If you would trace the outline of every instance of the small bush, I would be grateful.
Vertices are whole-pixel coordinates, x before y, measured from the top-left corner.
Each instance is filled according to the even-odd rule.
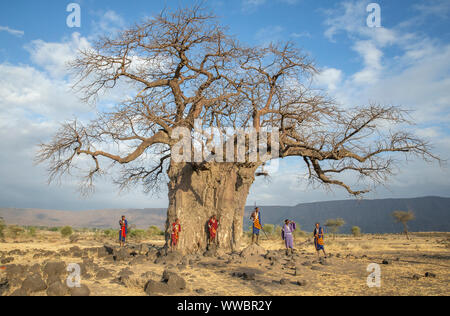
[[[152,226],[148,229],[147,233],[150,237],[159,236],[164,236],[164,231],[163,231],[156,226]]]
[[[73,230],[70,226],[66,226],[62,228],[60,232],[63,237],[68,237],[72,235],[73,234]]]
[[[9,235],[13,238],[15,238],[20,237],[18,236],[22,234],[26,231],[23,228],[16,225],[12,225],[8,227],[8,231]]]
[[[269,235],[273,234],[275,230],[275,226],[272,224],[265,224],[263,227],[263,231]]]
[[[36,235],[37,230],[36,227],[29,227],[28,230],[29,235],[33,237],[37,236]]]
[[[360,227],[356,226],[353,226],[352,229],[352,233],[354,237],[357,237],[361,235],[361,231]]]
[[[3,238],[4,236],[4,231],[6,227],[6,225],[3,219],[4,218],[0,218],[0,238]]]
[[[114,237],[114,236],[117,232],[115,230],[111,229],[107,229],[103,231],[104,236],[108,237],[109,238]]]
[[[129,232],[129,236],[132,238],[141,239],[145,238],[145,234],[146,234],[145,230],[138,229],[134,229]]]
[[[307,232],[300,230],[302,229],[296,229],[294,232],[294,237],[299,237],[304,238],[308,237],[308,233],[305,233]]]

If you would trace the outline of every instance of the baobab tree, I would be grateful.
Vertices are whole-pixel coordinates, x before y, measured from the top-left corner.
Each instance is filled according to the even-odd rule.
[[[408,231],[408,227],[407,223],[410,221],[415,219],[415,214],[411,211],[405,212],[407,211],[395,211],[391,214],[394,218],[396,223],[402,223],[402,224],[404,228],[404,232],[407,238],[408,240],[409,238]]]
[[[93,165],[83,175],[82,187],[91,189],[97,179],[118,167],[121,171],[113,179],[122,189],[142,184],[147,192],[157,192],[167,184],[169,201],[166,230],[177,217],[184,227],[179,242],[179,250],[194,252],[206,248],[205,222],[215,213],[220,221],[218,236],[219,247],[226,250],[238,249],[242,233],[244,210],[248,194],[260,167],[270,160],[295,157],[304,162],[311,182],[330,186],[340,186],[353,196],[360,196],[370,190],[372,182],[368,180],[363,188],[355,189],[338,176],[351,173],[376,182],[383,182],[391,172],[394,162],[390,154],[401,153],[420,156],[425,159],[434,158],[427,143],[404,131],[397,132],[387,127],[407,122],[401,109],[373,104],[364,107],[344,108],[337,104],[322,91],[313,88],[311,82],[317,70],[310,58],[291,43],[280,43],[259,47],[245,45],[229,34],[213,15],[198,7],[165,12],[115,34],[102,37],[91,47],[80,52],[70,65],[78,79],[74,87],[85,102],[95,102],[102,93],[110,90],[121,91],[124,99],[111,110],[101,112],[89,124],[76,120],[65,122],[50,142],[41,145],[36,160],[47,163],[50,182],[66,174],[79,174],[81,166]],[[179,146],[186,137],[211,133],[200,146],[210,151],[198,160],[198,145]],[[252,133],[236,134],[225,138],[221,146],[210,147],[214,137],[211,129],[224,132],[252,130],[258,135],[256,141]],[[224,157],[221,147],[232,150],[235,160]],[[267,140],[267,146],[252,146]],[[187,159],[174,159],[174,154]]]

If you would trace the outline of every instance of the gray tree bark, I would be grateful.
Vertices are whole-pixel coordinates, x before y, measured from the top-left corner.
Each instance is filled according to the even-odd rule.
[[[170,245],[171,224],[179,217],[182,229],[179,241],[178,249],[184,253],[192,253],[204,251],[207,247],[208,236],[207,223],[212,215],[216,215],[219,222],[219,226],[216,239],[219,249],[227,251],[239,250],[243,229],[243,222],[245,207],[250,188],[255,179],[256,166],[246,166],[234,163],[208,163],[207,167],[200,169],[190,163],[172,163],[168,171],[169,180],[169,205],[166,226],[166,246]]]

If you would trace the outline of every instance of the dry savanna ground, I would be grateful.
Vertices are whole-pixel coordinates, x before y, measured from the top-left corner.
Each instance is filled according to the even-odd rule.
[[[246,248],[250,240],[245,240],[242,253],[233,254],[208,252],[204,254],[182,256],[176,252],[165,256],[161,249],[164,243],[162,239],[148,240],[132,240],[125,250],[119,251],[113,240],[106,240],[89,233],[81,233],[78,241],[71,242],[56,232],[39,232],[37,237],[16,240],[8,239],[0,243],[0,295],[38,296],[49,295],[139,296],[147,295],[210,296],[274,296],[333,295],[425,295],[441,296],[449,294],[450,268],[450,233],[415,233],[409,241],[402,235],[366,235],[358,237],[340,235],[334,239],[329,236],[326,240],[326,250],[331,256],[325,260],[318,260],[310,238],[297,238],[295,244],[296,250],[293,255],[285,255],[282,241],[277,239],[267,240],[261,237],[260,246]],[[66,287],[67,273],[65,269],[69,263],[78,263],[81,268],[81,288],[71,289]],[[381,286],[369,288],[367,284],[369,273],[366,268],[372,263],[380,264],[381,271]]]

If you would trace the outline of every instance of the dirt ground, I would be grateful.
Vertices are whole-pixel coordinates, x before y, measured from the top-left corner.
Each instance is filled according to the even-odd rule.
[[[139,253],[136,258],[116,262],[109,257],[101,257],[91,250],[109,244],[113,244],[112,240],[99,240],[89,234],[82,234],[79,242],[71,243],[57,233],[41,232],[39,236],[28,240],[7,240],[0,243],[0,280],[5,279],[8,268],[12,265],[32,266],[37,264],[44,266],[46,262],[63,261],[67,264],[72,263],[79,263],[88,258],[95,262],[95,268],[86,279],[81,282],[89,287],[91,296],[137,296],[146,295],[142,284],[134,286],[121,283],[117,276],[124,269],[128,269],[138,277],[147,272],[157,278],[162,275],[165,269],[172,268],[186,281],[186,289],[175,295],[188,296],[274,296],[334,295],[343,296],[366,295],[372,296],[385,295],[402,296],[411,295],[440,296],[449,295],[450,273],[450,233],[414,233],[409,240],[399,235],[365,235],[360,237],[346,236],[328,237],[325,242],[326,251],[332,256],[321,263],[318,259],[310,238],[298,238],[295,242],[296,251],[294,256],[285,256],[282,240],[261,240],[260,245],[269,252],[265,259],[262,255],[245,258],[238,255],[223,254],[216,257],[205,257],[201,255],[184,256],[185,264],[173,263],[157,263],[143,253]],[[366,268],[372,263],[380,264],[381,272],[381,287],[370,287],[366,284],[369,273]],[[148,247],[163,247],[163,240],[144,240],[139,242],[132,241],[128,247],[135,248],[141,245]],[[20,283],[10,283],[8,289],[3,291],[3,295],[9,295],[20,287]],[[96,277],[96,271],[102,267],[111,273],[108,277],[100,279]],[[255,271],[254,278],[246,279],[238,276],[241,271]],[[45,290],[31,295],[46,295]],[[250,243],[247,239],[243,248]],[[271,252],[276,258],[270,259]]]

